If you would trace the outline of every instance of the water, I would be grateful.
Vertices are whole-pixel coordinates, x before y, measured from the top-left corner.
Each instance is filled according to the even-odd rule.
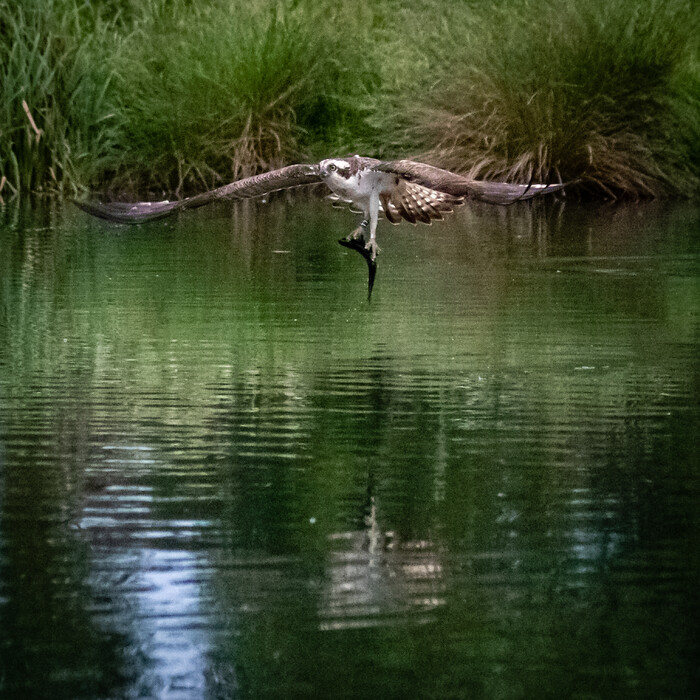
[[[367,304],[365,261],[335,243],[355,225],[354,217],[304,196],[266,204],[217,206],[134,229],[95,221],[66,205],[0,209],[0,696],[61,698],[632,698],[691,697],[697,685],[700,562],[698,500],[700,210],[691,206],[582,207],[576,204],[466,209],[432,228],[381,225],[379,271],[372,303]]]

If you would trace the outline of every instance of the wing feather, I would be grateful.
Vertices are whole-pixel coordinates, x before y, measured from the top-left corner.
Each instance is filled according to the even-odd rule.
[[[401,215],[396,206],[392,203],[388,194],[386,193],[380,194],[380,198],[382,209],[387,220],[393,224],[398,224],[402,219]]]
[[[393,173],[410,182],[419,184],[430,189],[460,197],[467,197],[489,203],[507,205],[519,201],[562,190],[568,183],[547,185],[543,184],[516,184],[473,180],[453,172],[415,161],[407,160],[383,161],[372,167],[379,171]]]
[[[280,190],[321,182],[319,165],[315,164],[297,164],[236,181],[216,189],[174,202],[164,201],[160,202],[106,203],[83,201],[75,201],[76,205],[83,210],[98,217],[113,221],[132,224],[166,217],[180,210],[197,208],[218,200],[234,200],[258,197]]]
[[[416,183],[400,179],[398,187],[390,194],[385,194],[386,204],[382,201],[384,210],[389,220],[397,224],[401,217],[414,224],[420,222],[429,224],[434,220],[443,220],[443,214],[451,212],[457,206],[463,203],[463,198],[435,190]]]

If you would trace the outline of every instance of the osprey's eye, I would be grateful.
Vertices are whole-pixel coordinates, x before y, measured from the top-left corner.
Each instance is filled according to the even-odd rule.
[[[332,172],[336,171],[337,170],[337,166],[334,164],[332,163],[328,165],[328,170]]]

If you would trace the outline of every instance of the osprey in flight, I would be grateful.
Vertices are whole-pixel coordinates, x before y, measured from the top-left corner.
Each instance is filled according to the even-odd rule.
[[[214,201],[247,199],[298,186],[323,183],[331,190],[331,199],[348,204],[362,212],[363,218],[359,226],[339,242],[360,252],[367,261],[370,273],[370,294],[376,269],[375,259],[377,254],[376,229],[380,213],[394,225],[404,219],[414,224],[419,222],[430,224],[469,199],[504,205],[561,190],[565,184],[544,185],[536,184],[523,185],[473,180],[449,171],[411,160],[385,161],[356,155],[351,157],[326,159],[317,164],[297,164],[239,180],[210,191],[174,202],[101,203],[75,202],[79,207],[89,213],[108,220],[125,223],[138,223],[167,216],[181,210],[199,207]],[[365,232],[369,225],[369,237],[365,240]]]

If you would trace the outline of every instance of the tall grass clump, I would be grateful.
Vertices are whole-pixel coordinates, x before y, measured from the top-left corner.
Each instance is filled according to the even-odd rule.
[[[111,27],[103,22],[83,3],[72,0],[0,0],[0,196],[25,192],[67,190],[72,191],[95,178],[116,137],[108,96],[110,75],[103,59],[107,40],[112,38]]]
[[[340,12],[327,3],[235,0],[195,3],[152,1],[143,4],[143,13],[135,32],[129,37],[117,68],[125,151],[115,181],[130,189],[141,187],[178,192],[207,187],[303,158],[326,145],[340,145],[362,126],[362,114],[349,95],[361,83],[357,63],[350,72],[337,58],[338,24],[331,16]]]
[[[590,0],[574,3],[563,0],[511,0],[493,4],[453,6],[439,30],[443,40],[423,43],[421,60],[430,62],[430,69],[409,94],[404,87],[394,94],[391,109],[402,116],[399,130],[394,123],[379,123],[398,149],[409,149],[448,167],[470,172],[474,177],[547,181],[581,179],[582,189],[606,196],[637,197],[697,193],[700,188],[700,71],[697,63],[699,16],[692,0]]]
[[[598,196],[633,197],[700,192],[700,16],[693,0],[510,0],[442,2],[435,0],[358,0],[353,3],[313,0],[0,0],[0,197],[23,191],[69,191],[87,187],[134,193],[196,191],[286,163],[351,152],[390,157],[416,156],[477,177],[530,181],[579,180],[583,189]]]

